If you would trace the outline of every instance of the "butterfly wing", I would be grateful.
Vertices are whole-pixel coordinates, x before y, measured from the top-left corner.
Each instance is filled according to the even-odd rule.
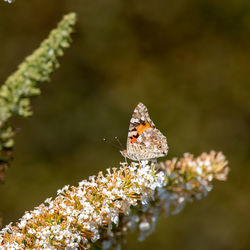
[[[149,128],[142,132],[142,133],[132,145],[131,143],[128,150],[129,154],[135,158],[133,159],[142,160],[146,160],[158,158],[167,155],[168,149],[167,140],[166,138],[158,129],[154,128]]]
[[[155,125],[149,116],[148,111],[145,105],[141,103],[139,103],[134,110],[132,117],[130,121],[128,136],[127,143],[127,150],[120,151],[124,157],[129,158],[133,160],[141,160],[152,159],[164,156],[167,154],[168,150],[167,142],[166,138],[159,130],[155,128]]]
[[[127,143],[127,149],[129,149],[130,144],[133,144],[136,140],[143,132],[144,131],[149,128],[155,128],[155,125],[151,119],[150,119],[147,108],[146,107],[143,103],[140,102],[135,108],[130,121],[128,136]]]

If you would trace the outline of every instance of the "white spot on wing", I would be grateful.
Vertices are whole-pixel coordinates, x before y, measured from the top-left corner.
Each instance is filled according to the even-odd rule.
[[[131,121],[133,123],[139,122],[140,121],[136,118],[132,118]]]

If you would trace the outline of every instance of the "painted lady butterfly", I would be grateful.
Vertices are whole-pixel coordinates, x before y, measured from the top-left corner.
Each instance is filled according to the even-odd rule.
[[[150,160],[165,156],[167,155],[168,149],[167,140],[165,136],[156,128],[153,122],[150,118],[147,109],[145,105],[141,103],[139,103],[134,110],[132,117],[130,121],[128,136],[127,143],[127,150],[120,151],[122,155],[126,158],[137,161],[144,160]]]

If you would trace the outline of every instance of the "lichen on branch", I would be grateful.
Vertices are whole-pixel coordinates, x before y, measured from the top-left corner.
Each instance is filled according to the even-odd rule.
[[[39,47],[19,65],[17,71],[7,78],[6,82],[0,87],[0,181],[3,180],[4,174],[9,163],[11,151],[13,147],[14,143],[13,137],[15,133],[15,131],[9,123],[9,119],[14,115],[19,115],[25,118],[33,114],[30,105],[30,97],[35,96],[40,94],[40,90],[38,87],[38,83],[45,82],[49,82],[51,73],[59,66],[58,57],[63,55],[64,49],[70,46],[71,36],[76,20],[76,13],[71,13],[64,16],[62,20],[58,24],[57,28],[51,31],[47,39],[43,41]]]
[[[133,162],[129,165],[122,163],[119,169],[107,169],[106,176],[101,172],[96,176],[89,177],[89,181],[84,180],[76,187],[66,186],[58,191],[55,199],[49,198],[43,203],[32,211],[26,213],[15,225],[9,224],[0,231],[0,245],[4,248],[23,249],[30,248],[39,249],[43,248],[50,249],[81,249],[98,248],[107,249],[120,246],[122,239],[126,238],[127,233],[136,229],[139,231],[139,239],[142,240],[153,231],[158,218],[161,212],[174,214],[181,211],[186,202],[203,197],[212,189],[212,180],[226,180],[228,172],[227,162],[222,153],[204,153],[196,158],[190,154],[185,154],[183,158],[158,163],[150,163],[144,160],[140,164]]]

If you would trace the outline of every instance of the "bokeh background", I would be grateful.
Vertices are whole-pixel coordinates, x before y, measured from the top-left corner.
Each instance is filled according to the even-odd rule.
[[[170,148],[168,157],[181,156],[185,152],[190,152],[196,155],[209,150],[223,151],[229,160],[231,169],[228,181],[215,183],[214,189],[206,198],[188,205],[179,215],[161,218],[154,233],[143,242],[137,242],[135,233],[130,235],[124,249],[176,249],[205,250],[250,249],[250,123],[250,2],[246,0],[181,0],[177,1],[161,0],[62,0],[58,1],[44,0],[16,0],[12,5],[0,0],[0,80],[1,84],[13,72],[26,55],[30,54],[48,34],[64,14],[74,10],[78,15],[78,22],[73,38],[73,43],[60,61],[62,67],[53,74],[51,83],[41,85],[42,95],[33,99],[34,117],[27,119],[16,118],[12,121],[19,130],[15,138],[16,142],[13,163],[7,174],[6,183],[0,186],[0,210],[6,224],[21,217],[25,210],[30,210],[41,203],[48,197],[55,196],[57,189],[67,184],[76,185],[81,180],[109,167],[116,167],[122,159],[118,148],[102,141],[104,137],[113,142],[116,135],[125,144],[130,116],[136,104],[140,101],[147,105],[151,116],[159,129],[167,136]]]

